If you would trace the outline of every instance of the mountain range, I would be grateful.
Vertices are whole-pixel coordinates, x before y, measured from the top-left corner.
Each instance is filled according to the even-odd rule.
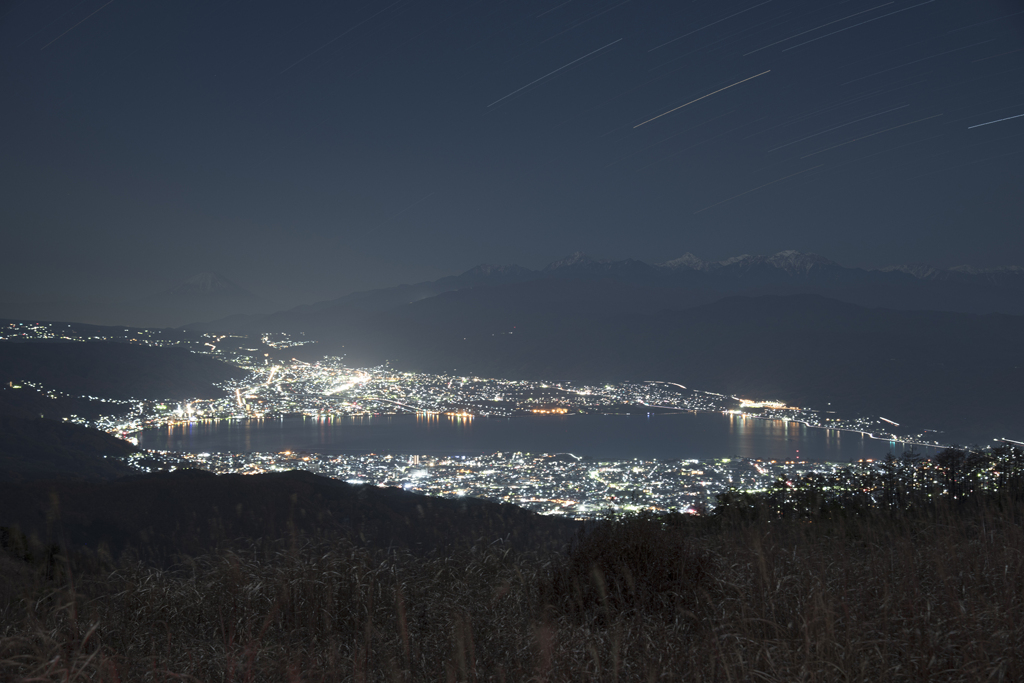
[[[187,325],[188,329],[218,331],[312,331],[321,326],[317,319],[384,311],[454,291],[479,287],[513,287],[544,280],[554,289],[563,288],[566,281],[582,282],[599,289],[629,291],[641,297],[644,310],[683,309],[735,295],[815,294],[863,306],[899,309],[1024,315],[1024,267],[980,268],[961,266],[946,269],[920,265],[906,265],[875,269],[848,268],[819,255],[788,250],[770,256],[744,255],[710,263],[688,253],[656,265],[637,260],[596,260],[579,251],[538,270],[515,265],[479,265],[461,274],[432,281],[354,293],[342,297],[269,314],[240,315]]]
[[[117,314],[117,319],[124,324],[136,327],[158,327],[179,326],[193,320],[214,318],[237,313],[251,314],[273,310],[268,302],[218,273],[206,272],[197,274],[169,289],[124,303]]]
[[[821,256],[788,251],[769,256],[743,256],[709,264],[689,254],[656,266],[635,260],[598,261],[578,252],[537,271],[515,266],[478,266],[462,274],[433,281],[365,292],[262,316],[238,316],[188,328],[223,332],[300,331],[319,342],[310,353],[344,355],[349,364],[362,367],[388,361],[398,369],[516,378],[598,382],[659,379],[742,397],[769,398],[850,414],[881,415],[916,426],[952,430],[959,440],[1021,434],[1024,400],[1017,388],[1024,377],[1024,269],[918,269],[907,267],[879,270],[847,269]]]

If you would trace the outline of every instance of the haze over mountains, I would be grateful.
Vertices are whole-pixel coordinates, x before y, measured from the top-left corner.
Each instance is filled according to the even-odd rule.
[[[366,292],[263,316],[237,316],[188,328],[234,332],[279,331],[304,334],[321,342],[305,350],[308,355],[343,354],[351,365],[364,366],[388,361],[400,369],[518,378],[599,381],[668,379],[696,388],[755,398],[775,398],[813,407],[885,416],[922,427],[958,430],[958,440],[977,439],[1016,428],[1024,411],[1018,388],[1024,369],[1024,269],[942,269],[907,266],[878,270],[848,269],[818,255],[788,251],[769,256],[742,256],[711,264],[689,254],[656,266],[635,260],[599,261],[577,253],[537,271],[515,266],[478,266],[462,274],[433,281]]]
[[[288,329],[328,312],[333,313],[380,311],[449,292],[476,287],[519,286],[529,282],[548,281],[552,289],[564,288],[566,282],[586,281],[591,287],[609,287],[644,295],[643,308],[651,311],[663,308],[679,309],[712,302],[729,295],[803,294],[812,293],[868,307],[984,313],[1024,314],[1024,267],[982,269],[966,266],[945,269],[921,265],[905,265],[871,270],[844,267],[826,257],[788,250],[770,256],[744,255],[709,263],[689,253],[658,265],[631,259],[617,261],[597,260],[578,252],[536,271],[516,265],[480,265],[461,274],[432,281],[361,292],[268,315],[239,317],[188,327],[194,329]]]
[[[0,298],[0,318],[26,320],[38,320],[150,328],[176,327],[197,320],[207,320],[234,314],[268,313],[281,306],[242,287],[216,272],[200,272],[177,284],[149,294],[142,294],[147,288],[146,282],[136,282],[103,300],[79,300],[52,296],[41,300],[23,299],[13,300]]]
[[[706,261],[690,253],[656,264],[633,260],[597,260],[578,252],[537,270],[515,265],[479,265],[461,274],[423,282],[357,292],[292,309],[249,290],[215,272],[200,272],[178,284],[147,295],[142,282],[107,301],[7,301],[0,303],[0,317],[143,327],[192,327],[228,317],[252,316],[251,321],[291,317],[307,310],[380,310],[467,287],[505,285],[545,279],[608,279],[630,287],[654,288],[661,291],[650,303],[677,308],[707,303],[730,294],[773,294],[814,293],[861,305],[893,308],[1024,314],[1024,267],[980,268],[965,265],[945,269],[914,263],[877,269],[848,268],[817,254],[784,251],[770,256],[742,255],[718,261]],[[247,324],[237,319],[230,322],[233,328]],[[274,286],[268,281],[261,291]]]
[[[915,427],[948,430],[949,438],[963,442],[1002,436],[1020,439],[1024,401],[1018,389],[1024,376],[1024,268],[985,269],[903,266],[877,270],[846,268],[818,255],[787,251],[770,256],[741,256],[711,263],[690,254],[654,265],[635,260],[599,261],[578,252],[540,269],[485,265],[437,280],[368,291],[268,314],[241,314],[185,326],[188,330],[247,334],[273,332],[301,333],[318,343],[286,350],[288,355],[314,361],[326,354],[344,356],[346,363],[359,368],[389,362],[397,369],[523,379],[596,382],[670,380],[695,388],[751,398],[771,398],[845,414],[881,415]],[[213,275],[195,279],[165,300],[253,301],[237,288]]]
[[[177,285],[153,295],[138,299],[124,306],[124,319],[128,324],[138,327],[157,327],[178,326],[196,319],[218,317],[232,313],[249,313],[264,312],[272,308],[270,303],[217,273],[200,273]]]

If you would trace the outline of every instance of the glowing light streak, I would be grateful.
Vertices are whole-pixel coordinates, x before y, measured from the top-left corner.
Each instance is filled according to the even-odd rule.
[[[808,172],[824,166],[824,164],[819,164],[819,165],[784,177],[757,187],[716,203],[694,212],[694,214],[697,214],[720,205],[769,186],[785,180]]]
[[[645,121],[633,127],[634,129],[664,116],[718,93],[753,79],[764,75],[770,72],[772,70],[768,70],[761,73],[747,78],[693,100]]]
[[[425,201],[434,195],[436,193],[432,192],[422,198],[393,215],[387,220],[390,220],[399,216],[405,213],[424,201]]]
[[[358,23],[350,28],[306,55],[279,72],[279,75],[283,74],[307,59],[368,22],[395,6],[400,4],[401,0],[397,1],[379,11],[370,17]]]
[[[1003,20],[1017,15],[1024,14],[1024,10],[1016,12],[1010,14],[980,22],[949,31],[949,33],[954,33],[990,23]]]
[[[541,45],[567,32],[575,29],[631,1],[632,0],[623,0],[623,1],[604,10],[590,17],[570,26],[570,27],[538,43],[537,46]]]
[[[602,51],[611,46],[623,40],[620,38],[569,63],[529,83],[488,105],[488,108],[547,78],[592,55]]]
[[[853,124],[865,120],[872,118],[904,108],[910,105],[902,105],[902,106],[864,117],[853,121],[830,128],[815,134],[811,135],[805,137],[769,150],[767,152],[772,152],[803,141]]]
[[[696,48],[690,51],[666,60],[661,63],[650,68],[648,72],[653,72],[666,66],[670,66],[683,59],[704,50],[710,50],[715,46],[724,47],[739,41],[738,36],[742,36],[752,31],[756,31],[763,26],[770,24],[778,25],[785,22],[785,18],[794,13],[791,11],[776,16],[771,19],[728,34],[718,39]],[[678,67],[671,72],[677,71],[681,67]]]
[[[889,128],[842,143],[823,149],[801,157],[803,159],[843,146],[887,132],[910,125],[942,116],[943,114],[936,115],[924,118]]]
[[[680,36],[660,45],[650,49],[648,52],[652,52],[693,34],[744,13],[771,2],[773,0],[764,0],[766,1],[753,6],[718,20]]]
[[[981,159],[964,164],[947,168],[932,171],[908,178],[908,180],[912,180],[923,177],[956,169],[974,165],[1010,156],[1013,156],[1024,152],[1024,149]],[[1012,137],[1019,137],[1017,136],[1009,136]]]
[[[885,15],[864,21],[849,27],[835,31],[788,48],[784,49],[783,52],[788,51],[839,33],[891,16],[898,13],[902,12],[935,2],[935,0],[927,0],[927,1],[885,14]]]
[[[895,2],[888,2],[881,5],[855,13],[802,32],[778,41],[744,54],[743,56],[747,56],[781,43],[811,32],[815,31],[833,24],[841,22],[859,15],[865,13],[893,4]]]
[[[968,127],[968,130],[975,128],[989,125],[1000,122],[1017,118],[1024,117],[1024,113],[1000,119]]]
[[[536,18],[542,17],[572,2],[572,0],[566,0],[566,2],[563,2],[537,16]]]
[[[44,50],[58,40],[75,28],[76,28],[97,13],[113,2],[115,0],[109,0],[106,3],[88,15],[83,19],[52,40],[41,48],[40,51]]]
[[[994,42],[995,38],[985,41],[943,52],[906,63],[848,81],[842,84],[843,86],[862,80],[908,66],[924,61],[952,53],[978,46],[987,43]]]

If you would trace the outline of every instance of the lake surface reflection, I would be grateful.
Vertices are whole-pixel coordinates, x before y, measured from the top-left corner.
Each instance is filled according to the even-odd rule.
[[[287,417],[281,419],[202,422],[146,430],[139,435],[141,448],[188,452],[301,452],[332,454],[412,454],[436,456],[489,454],[497,452],[570,453],[590,460],[615,461],[636,458],[647,460],[741,458],[843,462],[865,458],[882,458],[887,452],[900,453],[907,447],[904,443],[875,440],[857,433],[811,428],[796,423],[711,413],[535,416],[496,419],[414,415],[327,418]]]

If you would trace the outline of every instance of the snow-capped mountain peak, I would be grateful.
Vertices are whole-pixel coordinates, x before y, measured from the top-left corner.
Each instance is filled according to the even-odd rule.
[[[675,268],[681,268],[702,271],[708,269],[708,265],[705,261],[688,252],[679,257],[660,264],[662,267]]]
[[[568,267],[596,263],[597,261],[581,251],[577,251],[562,259],[554,262],[547,265],[544,270],[553,270]]]

